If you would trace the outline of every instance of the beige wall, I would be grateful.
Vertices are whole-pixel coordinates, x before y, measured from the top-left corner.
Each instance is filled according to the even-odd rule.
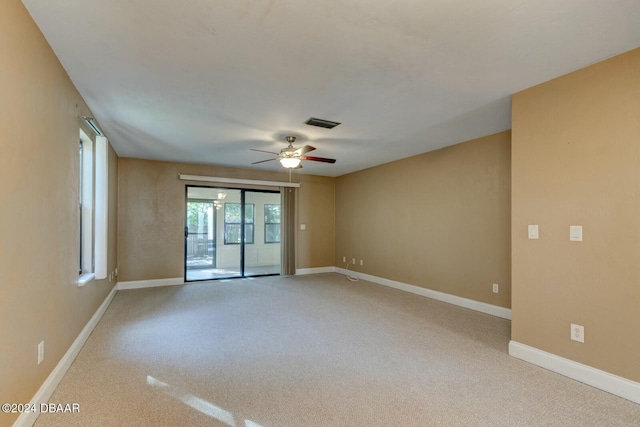
[[[640,49],[513,95],[513,134],[505,132],[336,178],[294,175],[303,184],[299,191],[297,221],[307,227],[297,231],[297,268],[343,266],[342,257],[364,259],[364,266],[350,266],[354,270],[500,306],[513,308],[513,340],[640,382],[640,223]],[[19,0],[0,1],[0,94],[0,134],[1,226],[0,255],[0,379],[0,402],[29,402],[114,285],[107,280],[95,281],[82,288],[77,287],[78,116],[91,113]],[[183,277],[184,182],[177,179],[178,173],[286,181],[287,173],[120,158],[110,149],[108,272],[119,266],[119,281]],[[582,345],[569,340],[569,323],[585,325],[586,342]],[[574,223],[585,227],[583,243],[568,242],[568,227]],[[526,240],[526,224],[540,224],[540,240]],[[36,365],[37,344],[45,340],[45,362]],[[16,416],[0,413],[0,425],[12,425]],[[492,294],[491,283],[500,283],[500,294]]]
[[[91,114],[38,29],[19,0],[3,0],[0,4],[0,180],[0,202],[0,339],[0,402],[24,403],[29,402],[113,287],[107,280],[92,282],[80,289],[76,284],[78,273],[78,168],[79,114]],[[108,270],[114,269],[117,256],[115,249],[117,188],[116,183],[117,158],[111,149],[110,153],[109,212],[109,239]],[[37,344],[45,340],[45,360],[37,366]],[[13,414],[0,413],[0,425],[11,425],[17,417]]]
[[[513,340],[640,382],[640,202],[640,48],[630,52],[513,95],[512,192]],[[585,326],[585,343],[581,344],[570,340],[570,323]],[[583,242],[569,242],[569,225],[583,225]],[[527,224],[539,224],[540,240],[527,240]]]
[[[124,158],[119,161],[119,226],[118,243],[119,265],[119,281],[132,281],[184,277],[184,233],[185,185],[207,185],[202,182],[181,181],[177,178],[180,173],[185,174],[288,182],[289,176],[287,172],[270,172],[253,169],[245,169],[205,165],[176,163]],[[334,257],[334,178],[293,174],[293,182],[301,182],[298,201],[298,222],[306,224],[306,230],[297,232],[297,268],[306,268],[332,266]]]
[[[353,270],[503,307],[510,307],[510,132],[504,132],[339,177],[336,182],[336,251],[335,265],[345,267],[341,257],[364,259],[364,265],[349,266]],[[492,283],[500,284],[500,294],[492,293]]]

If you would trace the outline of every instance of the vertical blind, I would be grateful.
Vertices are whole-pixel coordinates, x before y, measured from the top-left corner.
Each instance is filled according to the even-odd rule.
[[[297,189],[289,187],[281,187],[281,201],[282,211],[281,222],[281,275],[295,275],[296,269],[295,251],[296,211],[296,197]]]

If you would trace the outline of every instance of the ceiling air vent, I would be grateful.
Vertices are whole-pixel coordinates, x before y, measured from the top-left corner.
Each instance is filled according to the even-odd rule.
[[[309,118],[305,123],[305,124],[324,128],[331,129],[337,126],[342,123],[322,119],[314,118]]]

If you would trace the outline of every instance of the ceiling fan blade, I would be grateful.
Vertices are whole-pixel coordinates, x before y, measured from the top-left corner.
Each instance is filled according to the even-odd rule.
[[[299,156],[303,155],[308,152],[315,150],[315,147],[309,146],[310,145],[306,145],[304,146],[299,148],[295,150],[294,154],[296,155],[294,156]]]
[[[300,159],[305,160],[315,161],[329,163],[333,164],[337,161],[335,159],[319,157],[309,156],[300,156]]]
[[[276,160],[276,158],[272,158],[274,159],[268,159],[264,160],[251,163],[252,164],[257,164],[266,162]]]
[[[250,149],[250,151],[254,151],[266,153],[278,155],[279,153],[262,150],[256,149]]]

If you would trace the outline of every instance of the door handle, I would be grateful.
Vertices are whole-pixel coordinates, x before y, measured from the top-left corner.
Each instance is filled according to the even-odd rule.
[[[185,227],[184,230],[184,234],[185,238],[188,238],[189,234],[188,227]]]

